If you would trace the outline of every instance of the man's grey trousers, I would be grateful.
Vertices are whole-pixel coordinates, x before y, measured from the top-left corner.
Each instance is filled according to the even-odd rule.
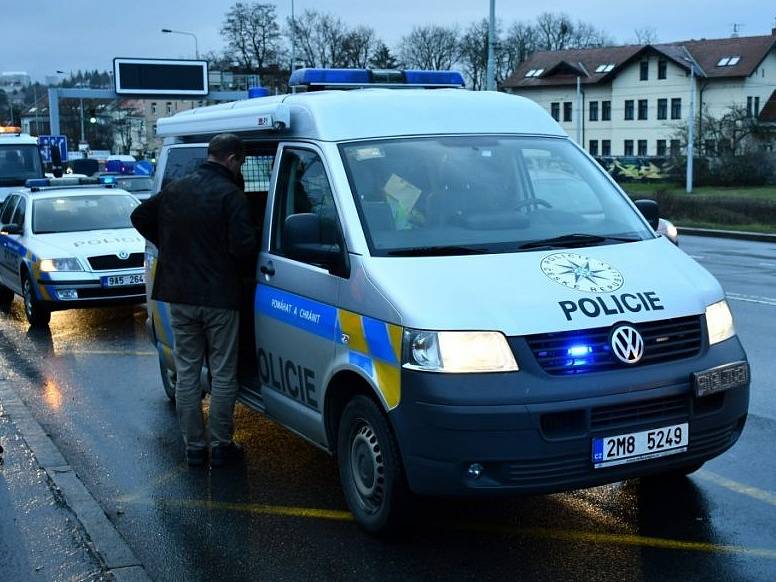
[[[238,388],[237,373],[239,314],[236,310],[178,304],[170,304],[170,310],[174,341],[174,353],[177,375],[176,390],[176,409],[187,450],[205,449],[208,445],[202,412],[200,376],[205,354],[212,378],[208,422],[210,447],[231,443],[233,428],[233,414]]]

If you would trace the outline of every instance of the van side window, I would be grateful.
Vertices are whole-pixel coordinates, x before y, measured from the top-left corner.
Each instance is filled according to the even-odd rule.
[[[336,209],[332,193],[322,160],[315,152],[301,149],[284,149],[278,179],[274,211],[271,252],[283,256],[282,241],[283,229],[287,217],[293,214],[306,213],[318,214],[322,219],[322,242],[337,244],[340,232]]]
[[[162,182],[161,187],[163,189],[171,182],[179,179],[196,170],[207,158],[207,146],[200,147],[174,147],[169,149]]]

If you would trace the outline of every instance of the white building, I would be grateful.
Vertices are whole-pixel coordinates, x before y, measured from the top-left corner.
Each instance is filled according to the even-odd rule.
[[[695,65],[695,116],[701,113],[718,118],[730,111],[731,106],[746,107],[746,115],[766,127],[776,128],[776,27],[771,35],[720,39],[705,39],[655,45],[633,45],[591,49],[537,52],[521,65],[502,85],[506,91],[528,97],[547,109],[566,131],[592,154],[602,156],[665,156],[678,151],[683,145],[677,135],[679,126],[690,118],[691,64]],[[776,151],[776,131],[771,131],[755,144],[762,149]],[[718,144],[708,142],[701,145],[710,153],[717,150]]]

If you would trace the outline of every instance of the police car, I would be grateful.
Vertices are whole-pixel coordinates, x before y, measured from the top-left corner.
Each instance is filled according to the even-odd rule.
[[[12,302],[15,294],[22,296],[28,321],[32,326],[46,326],[53,311],[76,308],[131,303],[142,303],[145,299],[144,274],[144,241],[131,225],[129,218],[131,212],[140,202],[126,191],[112,188],[112,184],[100,184],[95,178],[29,179],[26,188],[14,190],[0,207],[0,304],[6,307]]]
[[[500,93],[466,91],[460,74],[447,72],[302,69],[291,75],[296,94],[252,99],[186,111],[158,122],[157,131],[165,140],[156,177],[156,191],[204,161],[209,137],[220,132],[236,132],[246,140],[245,187],[262,243],[250,295],[241,315],[243,329],[256,330],[242,338],[240,400],[336,456],[346,500],[357,521],[370,532],[384,532],[400,523],[412,495],[477,495],[542,493],[588,487],[636,477],[655,476],[670,490],[672,479],[692,472],[736,443],[747,418],[750,370],[721,287],[712,275],[658,232],[659,210],[653,201],[632,203],[616,183],[533,101]],[[149,300],[150,324],[167,393],[174,398],[175,367],[168,305]]]

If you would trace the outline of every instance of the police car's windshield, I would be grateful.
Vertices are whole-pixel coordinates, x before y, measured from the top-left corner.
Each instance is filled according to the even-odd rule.
[[[490,252],[508,252],[542,247],[541,241],[569,247],[647,239],[655,236],[597,167],[567,140],[550,138],[485,136],[462,136],[399,139],[341,144],[341,152],[372,252],[376,255],[460,254]]]
[[[33,206],[32,224],[33,234],[43,234],[113,229],[131,228],[130,215],[132,211],[139,203],[133,196],[113,194],[111,195],[92,195],[53,197],[35,200]]]
[[[27,179],[43,178],[43,173],[40,156],[36,145],[16,145],[0,144],[0,186],[10,186],[23,185]]]

